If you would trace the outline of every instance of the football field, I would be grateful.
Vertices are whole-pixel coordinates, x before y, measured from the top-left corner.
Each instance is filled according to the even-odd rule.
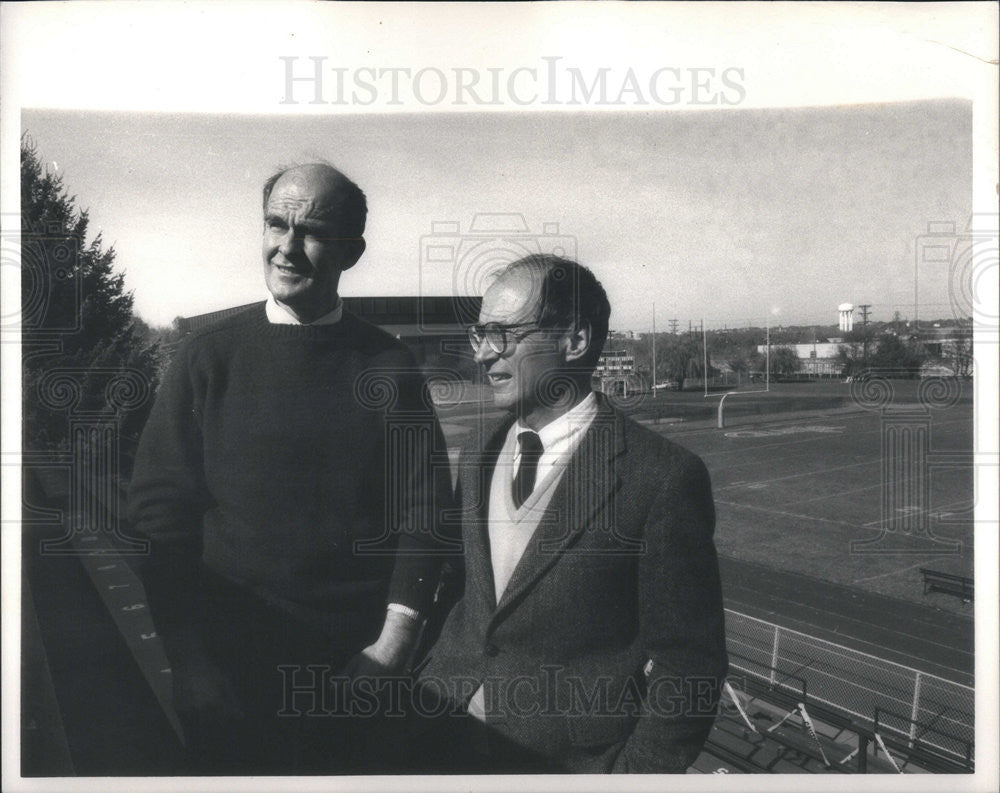
[[[735,424],[730,428],[663,429],[663,433],[702,456],[712,476],[717,513],[716,544],[721,554],[971,616],[973,606],[954,596],[935,592],[924,595],[920,567],[971,577],[973,564],[972,404],[961,403],[942,411],[912,411],[883,414],[866,411],[834,411],[825,415],[805,413],[752,424]]]

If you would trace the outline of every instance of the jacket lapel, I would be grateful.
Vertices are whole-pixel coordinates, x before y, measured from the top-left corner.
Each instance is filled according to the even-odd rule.
[[[483,427],[483,445],[474,442],[465,450],[461,472],[463,522],[466,528],[464,535],[466,544],[465,555],[469,578],[480,591],[482,598],[492,612],[496,607],[495,592],[488,528],[489,490],[497,460],[513,418],[505,418],[499,422]]]
[[[615,459],[626,450],[625,424],[598,395],[600,410],[571,457],[554,494],[532,538],[514,571],[497,607],[497,615],[514,602],[542,576],[588,528],[607,532],[615,527],[592,526],[592,522],[620,485]]]

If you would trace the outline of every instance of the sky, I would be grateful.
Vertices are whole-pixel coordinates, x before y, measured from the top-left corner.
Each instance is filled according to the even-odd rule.
[[[771,324],[836,324],[839,303],[871,304],[873,320],[913,316],[917,240],[932,222],[951,222],[964,231],[972,208],[972,103],[956,99],[827,107],[658,112],[355,114],[328,116],[221,115],[24,109],[20,120],[46,166],[59,173],[107,245],[113,244],[139,315],[153,324],[262,299],[260,186],[279,166],[326,158],[359,183],[369,200],[366,254],[340,282],[343,295],[480,294],[497,264],[525,251],[561,249],[592,268],[609,292],[615,330],[649,331],[655,314],[658,328],[704,319],[707,328]],[[953,317],[950,267],[923,265],[917,274],[919,317]],[[507,234],[476,230],[498,224]]]

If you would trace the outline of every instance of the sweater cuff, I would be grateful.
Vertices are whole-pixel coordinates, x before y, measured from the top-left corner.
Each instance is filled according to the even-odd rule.
[[[416,621],[421,621],[420,611],[401,604],[393,602],[390,602],[387,607],[387,611],[398,613],[406,616]]]

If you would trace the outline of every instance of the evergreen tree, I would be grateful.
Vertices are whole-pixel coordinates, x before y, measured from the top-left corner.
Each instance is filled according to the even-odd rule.
[[[66,192],[62,177],[44,169],[33,140],[23,135],[21,142],[21,167],[23,427],[24,449],[39,450],[68,447],[68,413],[51,406],[52,399],[38,389],[46,387],[45,376],[60,370],[76,370],[73,381],[80,384],[81,396],[76,409],[111,418],[117,416],[122,421],[124,460],[130,459],[130,446],[145,423],[157,382],[159,347],[133,313],[133,296],[124,289],[124,273],[115,271],[115,248],[104,248],[101,233],[87,243],[88,211],[76,209],[76,197]],[[107,383],[118,372],[127,374],[149,391],[149,398],[133,410],[117,411],[106,393]]]

